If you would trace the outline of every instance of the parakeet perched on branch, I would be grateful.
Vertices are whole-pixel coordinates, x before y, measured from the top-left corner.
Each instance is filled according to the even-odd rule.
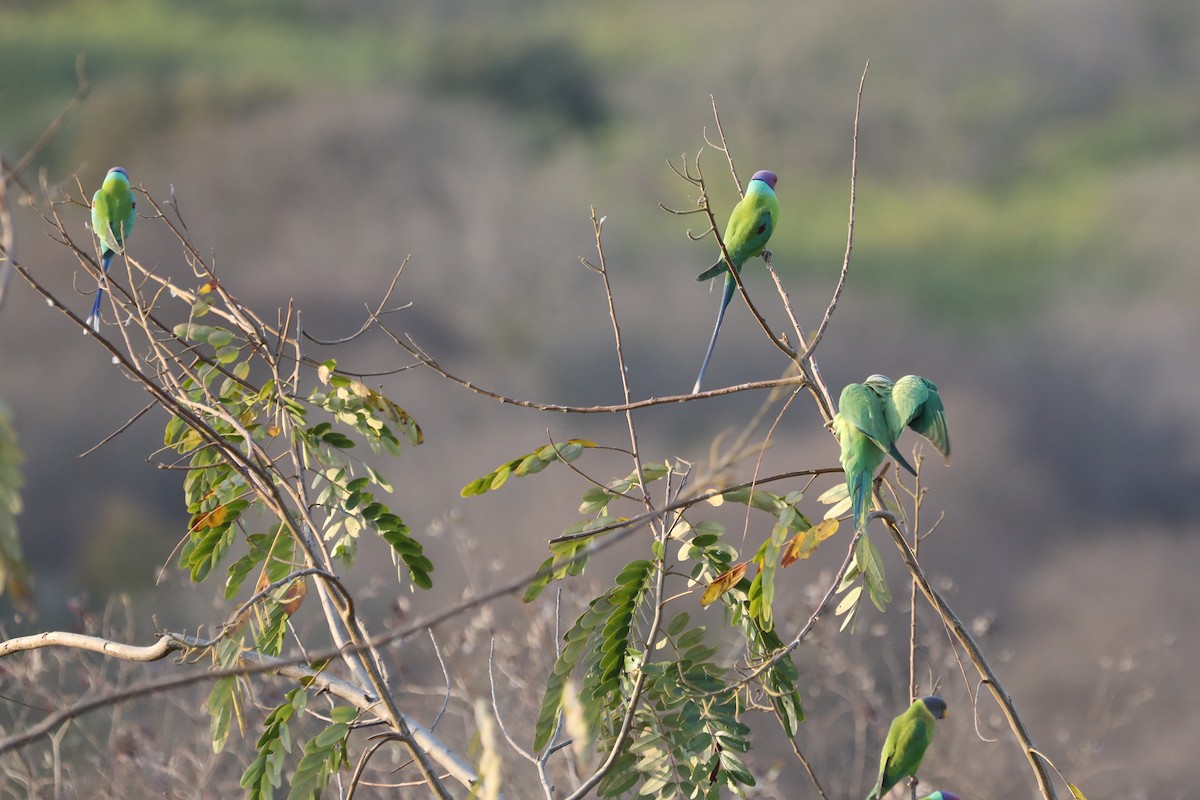
[[[851,383],[844,387],[839,400],[839,410],[831,424],[841,446],[841,460],[851,501],[852,517],[857,531],[865,527],[870,509],[871,486],[877,469],[887,454],[911,472],[911,467],[895,447],[895,439],[902,426],[891,400],[892,382],[885,376],[877,374],[871,376],[862,384]]]
[[[905,712],[893,719],[881,753],[879,773],[875,786],[865,800],[878,800],[905,777],[915,777],[934,734],[935,720],[945,718],[947,707],[945,701],[938,696],[932,695],[916,700]]]
[[[113,167],[108,172],[101,188],[97,190],[92,199],[92,228],[100,243],[102,267],[106,276],[114,255],[123,252],[125,241],[133,229],[136,219],[135,204],[127,172],[123,167]],[[95,332],[99,330],[105,278],[102,278],[87,323]]]
[[[871,487],[876,471],[886,455],[890,455],[900,466],[915,475],[915,471],[895,446],[906,425],[918,432],[933,444],[949,463],[950,443],[943,404],[934,384],[921,376],[906,375],[894,384],[886,376],[874,374],[861,384],[849,384],[843,390],[832,426],[841,446],[841,461],[846,478],[856,529],[862,529],[866,524],[870,508]]]
[[[718,262],[699,275],[697,281],[705,281],[725,273],[723,291],[716,322],[693,392],[699,392],[703,378],[713,352],[726,310],[736,288],[736,282],[729,270],[730,266],[739,270],[746,261],[762,254],[776,226],[779,212],[779,204],[774,189],[778,180],[774,172],[761,170],[753,175],[747,186],[745,195],[735,206],[731,214],[722,240],[729,257],[728,263],[723,253],[719,254]]]

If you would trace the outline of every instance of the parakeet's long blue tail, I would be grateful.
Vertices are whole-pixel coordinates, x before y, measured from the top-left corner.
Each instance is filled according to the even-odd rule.
[[[854,522],[856,531],[865,529],[870,508],[870,488],[873,481],[871,475],[856,474],[847,474],[847,486],[852,502],[852,518]]]
[[[101,316],[101,305],[104,292],[104,283],[107,277],[101,279],[100,286],[97,291],[91,311],[86,321],[87,326],[91,328],[94,332],[99,332]],[[105,250],[102,256],[102,265],[106,277],[110,264],[115,254],[113,250]]]
[[[714,328],[699,374],[692,391],[693,395],[701,390],[701,384],[706,370],[711,359],[726,310],[736,288],[736,284],[732,274],[726,273],[721,303]]]

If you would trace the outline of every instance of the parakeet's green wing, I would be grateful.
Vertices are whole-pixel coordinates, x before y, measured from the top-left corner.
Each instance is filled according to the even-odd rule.
[[[924,754],[933,738],[933,722],[920,716],[911,716],[906,712],[899,727],[893,751],[889,758],[884,770],[880,796],[886,793],[904,778],[916,775],[923,760]]]
[[[915,776],[921,765],[924,755],[932,740],[936,720],[926,704],[926,699],[940,703],[944,713],[944,702],[939,698],[931,697],[916,700],[905,712],[893,719],[880,756],[880,768],[878,780],[866,800],[878,800],[905,777]]]
[[[877,394],[870,388],[861,384],[848,384],[840,395],[838,412],[845,422],[851,424],[863,433],[883,451],[887,452],[893,444],[883,404]]]
[[[902,423],[907,425],[929,440],[949,463],[951,450],[944,406],[938,393],[936,385],[920,376],[908,375],[897,381],[892,390],[892,400]]]
[[[733,264],[739,268],[749,259],[761,254],[772,234],[778,217],[779,204],[775,192],[750,192],[735,207],[730,216],[723,239],[726,249]],[[727,266],[722,256],[717,262],[698,276],[697,281],[708,280],[727,271]]]
[[[132,194],[128,187],[114,181],[106,181],[105,185],[93,195],[92,214],[92,225],[94,231],[104,248],[116,252],[121,251],[125,239],[132,231],[136,218]]]
[[[103,248],[116,251],[121,245],[113,234],[111,221],[115,219],[113,212],[115,204],[110,194],[101,189],[97,191],[93,197],[92,210],[92,227]]]
[[[844,388],[839,398],[839,411],[832,422],[841,446],[841,460],[852,505],[852,516],[857,531],[865,527],[870,510],[871,485],[875,474],[891,444],[883,404],[879,395],[869,386],[851,383]]]
[[[778,210],[778,201],[773,194],[769,195],[756,193],[747,195],[731,217],[726,231],[725,244],[731,258],[736,265],[741,266],[745,261],[762,253],[774,229]]]

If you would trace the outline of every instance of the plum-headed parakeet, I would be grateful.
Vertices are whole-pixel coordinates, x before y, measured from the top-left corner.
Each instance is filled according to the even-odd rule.
[[[760,170],[753,175],[747,186],[745,195],[735,206],[730,216],[723,239],[729,262],[720,253],[717,263],[699,275],[697,281],[705,281],[725,273],[723,292],[716,322],[693,392],[699,392],[705,371],[710,361],[726,310],[736,288],[736,282],[729,270],[730,265],[737,270],[748,260],[762,254],[776,226],[779,212],[779,203],[774,189],[777,182],[776,174],[767,170]]]
[[[878,800],[905,777],[915,777],[934,734],[935,720],[945,718],[947,707],[945,701],[935,694],[917,700],[904,712],[892,721],[881,753],[878,779],[866,800]]]
[[[841,460],[852,505],[852,515],[857,531],[865,527],[870,508],[871,486],[877,469],[884,459],[885,455],[889,455],[911,472],[912,468],[895,447],[895,439],[902,427],[891,399],[892,382],[885,376],[876,374],[871,376],[862,384],[851,383],[844,387],[839,400],[839,410],[831,424],[841,446]]]
[[[958,795],[947,791],[937,791],[920,799],[921,800],[961,800]]]
[[[101,188],[97,190],[92,199],[92,228],[100,243],[102,267],[106,276],[114,255],[123,251],[125,241],[133,229],[136,220],[135,203],[126,170],[121,167],[113,167],[108,172]],[[104,291],[104,278],[102,278],[87,323],[95,331],[99,331],[101,312],[101,303]]]
[[[915,375],[907,375],[897,381],[891,391],[891,400],[896,411],[899,427],[895,432],[896,439],[905,425],[927,438],[949,463],[951,450],[944,408],[935,384],[925,378]]]

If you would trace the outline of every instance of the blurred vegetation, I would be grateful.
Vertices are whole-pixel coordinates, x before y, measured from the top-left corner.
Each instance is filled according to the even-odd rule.
[[[946,1],[904,10],[881,2],[825,6],[765,3],[754,16],[717,2],[644,4],[626,1],[560,6],[517,0],[489,4],[424,2],[241,0],[121,0],[105,4],[60,0],[6,4],[0,29],[0,140],[11,153],[30,142],[74,88],[74,57],[83,52],[98,92],[79,126],[47,155],[52,169],[66,174],[113,151],[126,138],[257,112],[288,96],[323,90],[416,87],[433,103],[468,101],[496,105],[521,122],[536,152],[576,132],[606,131],[604,158],[614,163],[654,163],[680,147],[680,132],[702,124],[708,93],[715,95],[745,149],[780,172],[786,214],[773,244],[786,268],[827,271],[844,229],[847,148],[844,136],[828,141],[809,137],[835,119],[847,130],[852,81],[867,58],[873,59],[864,118],[857,282],[936,313],[951,326],[1033,310],[1080,279],[1110,290],[1153,287],[1160,263],[1130,282],[1121,276],[1140,239],[1118,229],[1154,223],[1125,217],[1118,201],[1124,186],[1140,170],[1195,158],[1200,137],[1200,105],[1191,100],[1200,63],[1200,9],[1185,0],[1118,3],[1084,13],[1064,2],[1033,10],[1011,1],[968,11]],[[714,37],[746,46],[714,48]]]

